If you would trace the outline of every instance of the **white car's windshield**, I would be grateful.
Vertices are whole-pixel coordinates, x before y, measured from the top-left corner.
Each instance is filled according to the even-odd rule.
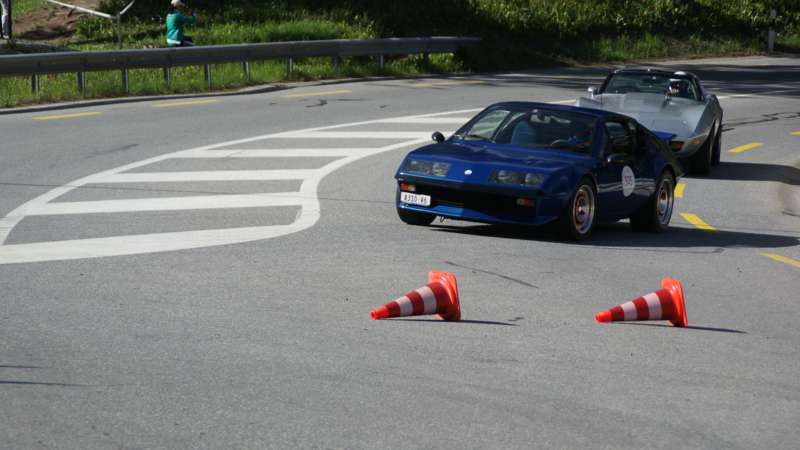
[[[651,74],[617,73],[612,78],[600,94],[622,94],[636,92],[659,94],[663,95],[668,94],[672,96],[697,100],[697,92],[690,78],[672,75],[668,76],[664,76]]]

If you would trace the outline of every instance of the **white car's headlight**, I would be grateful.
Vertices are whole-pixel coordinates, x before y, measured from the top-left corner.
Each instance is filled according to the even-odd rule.
[[[537,188],[541,186],[546,179],[546,175],[502,170],[494,170],[487,181],[490,183],[495,183],[505,185],[530,187],[533,188]]]
[[[436,162],[412,159],[407,159],[404,165],[403,170],[404,172],[422,175],[428,175],[438,177],[445,177],[451,166],[451,164],[447,163]]]

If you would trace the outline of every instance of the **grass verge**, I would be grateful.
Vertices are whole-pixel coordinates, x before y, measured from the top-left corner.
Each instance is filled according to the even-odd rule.
[[[193,0],[191,6],[201,8],[200,21],[186,30],[200,45],[214,45],[330,39],[361,39],[439,35],[466,35],[484,38],[478,47],[451,55],[432,55],[429,67],[423,67],[416,56],[390,58],[381,73],[374,58],[341,58],[337,72],[325,58],[296,61],[294,74],[290,77],[283,62],[251,63],[251,78],[247,80],[239,64],[212,66],[212,88],[203,81],[202,68],[174,68],[171,87],[164,82],[160,70],[131,71],[129,94],[123,91],[119,73],[87,73],[87,92],[79,93],[74,73],[40,78],[40,95],[32,95],[29,78],[0,79],[0,106],[10,107],[38,102],[61,101],[112,96],[202,92],[266,83],[346,77],[524,69],[643,60],[739,55],[761,53],[765,47],[769,8],[778,9],[776,50],[800,52],[800,0],[773,0],[767,7],[759,0],[544,0],[354,0],[345,2],[326,0],[225,1],[219,0]],[[163,1],[139,0],[123,22],[123,48],[164,46],[166,8]],[[83,51],[117,49],[116,22],[94,17],[80,21],[75,37],[66,44],[71,48]],[[105,0],[100,11],[116,15],[130,0]],[[41,0],[16,0],[15,15],[21,10],[50,6]]]

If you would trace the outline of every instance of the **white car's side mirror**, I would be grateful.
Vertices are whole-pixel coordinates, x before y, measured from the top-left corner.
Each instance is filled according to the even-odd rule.
[[[593,87],[589,87],[587,90],[590,94],[591,98],[594,98],[596,94],[597,96],[598,91],[599,91],[597,87],[591,86]]]

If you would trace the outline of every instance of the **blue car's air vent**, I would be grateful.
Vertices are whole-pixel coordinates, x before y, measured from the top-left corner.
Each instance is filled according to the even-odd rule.
[[[495,213],[517,214],[531,216],[535,215],[535,209],[527,207],[518,206],[516,202],[516,197],[512,197],[487,193],[467,192],[455,189],[425,185],[417,185],[417,192],[415,193],[432,196],[433,207],[438,205],[469,209],[482,212]]]

